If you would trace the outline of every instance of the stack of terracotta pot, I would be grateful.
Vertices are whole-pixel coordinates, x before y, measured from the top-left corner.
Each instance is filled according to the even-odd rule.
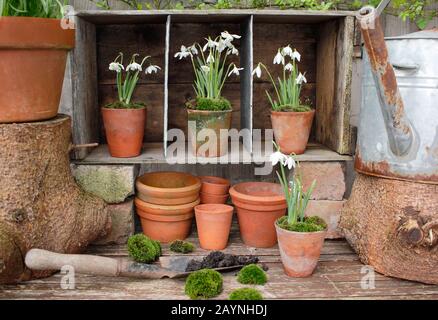
[[[261,248],[266,248],[274,246],[277,242],[277,237],[275,227],[275,221],[286,214],[287,203],[281,186],[280,184],[265,182],[245,182],[234,185],[230,190],[232,201],[236,208],[240,231],[242,239],[246,245]]]
[[[176,172],[154,172],[147,173],[139,177],[136,182],[137,192],[135,203],[137,213],[140,217],[143,233],[153,239],[162,242],[170,242],[177,239],[184,239],[189,236],[194,215],[194,207],[200,203],[199,194],[201,187],[201,183],[200,179],[188,173]]]
[[[230,181],[226,179],[218,177],[212,176],[200,176],[202,183],[201,191],[200,195],[201,203],[204,204],[223,204],[227,202],[229,195]]]

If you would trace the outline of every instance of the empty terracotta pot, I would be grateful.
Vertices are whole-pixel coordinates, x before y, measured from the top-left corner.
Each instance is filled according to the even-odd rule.
[[[281,152],[288,154],[292,153],[299,154],[304,153],[309,137],[315,112],[315,109],[307,112],[281,112],[271,111],[271,121],[275,139],[280,148]]]
[[[280,255],[285,272],[289,277],[306,277],[311,275],[316,267],[318,262],[326,234],[326,231],[312,232],[295,232],[286,230],[281,228],[275,223],[276,232],[277,232]]]
[[[229,196],[228,193],[224,195],[218,195],[214,194],[206,193],[201,192],[200,195],[201,203],[204,204],[225,204],[227,201]]]
[[[176,205],[192,203],[199,198],[199,191],[201,187],[201,182],[199,178],[187,173],[179,172],[151,172],[138,177],[136,181],[137,193],[137,197],[146,202],[154,204],[165,205]]]
[[[74,47],[75,39],[75,29],[61,29],[61,22],[57,19],[51,19],[27,17],[0,17],[0,74],[1,84],[0,105],[0,123],[25,122],[50,119],[57,115],[59,106],[68,51]]]
[[[171,242],[178,239],[183,240],[189,236],[191,229],[192,221],[194,214],[193,212],[185,214],[169,215],[159,215],[147,213],[137,207],[137,213],[140,217],[143,233],[149,237],[155,240],[166,243]]]
[[[233,207],[228,205],[220,204],[202,204],[195,207],[196,221],[200,245],[203,249],[210,250],[222,250],[226,248],[231,227],[233,212]]]
[[[230,193],[233,203],[236,207],[237,214],[242,240],[249,246],[261,248],[273,247],[277,242],[277,238],[274,224],[276,220],[286,213],[287,204],[280,184],[264,182],[246,182],[237,184],[230,189]]]
[[[205,193],[217,195],[223,195],[228,194],[228,193],[230,186],[230,181],[226,179],[218,177],[212,176],[200,176],[201,182],[202,182],[201,193]]]
[[[109,151],[112,157],[125,158],[135,157],[140,155],[142,147],[146,120],[146,108],[132,109],[101,108],[106,137],[108,145]]]
[[[137,209],[141,210],[146,213],[150,214],[161,215],[180,215],[184,214],[193,213],[193,208],[201,202],[199,198],[193,202],[187,204],[179,205],[162,205],[152,204],[144,201],[136,197],[135,200],[135,205]]]

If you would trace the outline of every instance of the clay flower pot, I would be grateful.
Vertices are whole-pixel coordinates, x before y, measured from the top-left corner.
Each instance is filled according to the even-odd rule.
[[[101,108],[106,137],[108,144],[109,151],[112,157],[125,158],[135,157],[140,155],[142,147],[146,120],[146,108],[132,109]]]
[[[281,152],[288,154],[292,153],[299,154],[304,153],[309,137],[315,112],[315,109],[307,112],[281,112],[271,111],[271,121],[275,139],[280,148]]]
[[[233,202],[236,207],[241,236],[245,244],[252,247],[265,248],[274,246],[277,242],[277,237],[274,224],[276,220],[286,213],[287,204],[280,184],[264,182],[247,182],[237,184],[230,189],[230,194]]]
[[[25,17],[0,17],[0,77],[1,81],[0,108],[0,123],[25,122],[50,119],[57,115],[61,94],[68,51],[74,47],[75,39],[75,31],[71,29],[62,29],[60,20],[52,19]]]
[[[222,137],[220,133],[221,129],[225,129],[229,130],[231,126],[232,110],[220,111],[211,111],[187,109],[188,115],[188,133],[193,153],[195,156],[204,157],[219,157],[228,153],[228,134]],[[215,137],[211,139],[198,137],[200,131],[204,129],[210,129],[215,135]],[[191,122],[195,123],[191,127]]]
[[[306,277],[311,275],[316,267],[324,241],[326,235],[326,231],[310,232],[295,232],[286,230],[281,228],[275,222],[275,226],[277,234],[280,254],[284,269],[286,274],[291,277]]]
[[[146,202],[154,204],[165,205],[176,205],[192,203],[199,198],[199,191],[201,188],[201,182],[199,178],[187,173],[179,172],[151,172],[138,177],[136,181],[137,197]]]
[[[201,189],[201,193],[204,193],[216,195],[223,195],[228,194],[230,186],[230,181],[226,179],[218,177],[212,176],[198,176],[201,180],[202,184]]]
[[[210,250],[222,250],[226,248],[231,227],[233,212],[233,207],[228,205],[220,204],[202,204],[195,207],[196,221],[200,245],[203,249]]]
[[[201,203],[204,204],[224,204],[227,202],[229,195],[228,193],[224,195],[218,195],[214,194],[206,193],[201,192],[200,195]]]
[[[193,202],[187,204],[177,205],[159,205],[146,202],[136,197],[135,200],[135,205],[137,209],[142,211],[148,214],[161,215],[169,215],[167,216],[176,215],[183,215],[193,213],[194,207],[200,204],[200,200],[199,198]]]

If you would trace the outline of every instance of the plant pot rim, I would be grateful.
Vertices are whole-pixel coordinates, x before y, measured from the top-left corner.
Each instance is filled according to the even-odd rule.
[[[230,181],[227,179],[221,177],[211,176],[198,176],[203,184],[214,186],[217,185],[226,186],[230,186]]]
[[[304,232],[292,231],[282,228],[277,224],[278,220],[278,218],[275,222],[275,226],[277,230],[287,233],[297,235],[311,235],[327,233],[327,228],[323,230],[319,231],[308,232]]]
[[[169,215],[163,215],[148,213],[140,209],[141,210],[137,210],[137,214],[141,217],[140,218],[149,220],[153,221],[164,222],[176,222],[188,220],[193,218],[195,214],[194,212],[187,213],[183,214]]]
[[[228,110],[201,110],[186,108],[188,113],[206,113],[204,114],[214,113],[218,114],[219,113],[231,113],[233,111],[232,109]]]
[[[195,213],[200,214],[216,214],[233,213],[234,211],[234,207],[230,205],[224,204],[200,204],[196,206],[195,207]],[[215,208],[212,207],[216,207],[215,210],[211,210]]]
[[[262,184],[269,185],[281,186],[277,183],[265,182],[243,182],[235,185],[231,187],[229,192],[232,197],[235,197],[242,202],[248,203],[257,202],[262,202],[261,206],[276,204],[276,203],[286,201],[284,194],[279,195],[261,196],[251,195],[238,191],[237,188],[242,186],[246,184],[256,184],[260,185]]]
[[[137,188],[147,189],[154,192],[161,193],[165,192],[167,194],[172,192],[179,193],[189,192],[193,190],[200,189],[201,187],[201,180],[197,177],[191,174],[183,172],[173,171],[156,171],[147,173],[146,173],[136,179],[136,184]],[[151,175],[154,174],[177,174],[188,177],[192,178],[197,182],[188,186],[173,188],[169,188],[157,187],[148,185],[141,182],[141,178],[147,175]]]
[[[155,204],[144,201],[141,199],[137,197],[135,197],[134,204],[140,208],[140,210],[146,210],[142,208],[145,208],[156,209],[164,211],[170,211],[168,212],[179,210],[183,210],[193,208],[199,204],[200,202],[200,198],[192,202],[186,204],[176,205],[168,205],[162,204],[164,205]]]
[[[299,111],[301,112],[293,111],[277,111],[271,110],[271,114],[277,115],[294,114],[307,114],[314,113],[317,111],[314,109],[309,110],[311,111]]]

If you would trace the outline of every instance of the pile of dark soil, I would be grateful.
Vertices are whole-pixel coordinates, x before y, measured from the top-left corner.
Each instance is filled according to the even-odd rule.
[[[227,267],[236,266],[242,266],[250,264],[254,264],[258,263],[259,259],[257,256],[234,255],[230,254],[225,254],[219,251],[214,251],[205,256],[201,261],[194,259],[191,260],[186,268],[186,272],[196,271],[202,269],[206,268],[211,269]]]

